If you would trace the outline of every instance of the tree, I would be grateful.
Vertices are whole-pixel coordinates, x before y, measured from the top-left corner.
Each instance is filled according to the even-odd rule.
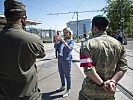
[[[121,0],[108,0],[107,3],[108,3],[108,7],[106,8],[107,14],[108,19],[109,17],[110,22],[109,26],[109,30],[113,31],[112,32],[119,28],[120,30],[121,26],[120,28],[121,24]],[[131,18],[130,15],[131,17],[131,12],[132,2],[129,0],[123,0],[123,13],[124,23],[123,23],[125,32],[129,33],[131,30],[130,26],[131,27],[130,23],[131,24],[132,22]]]
[[[132,3],[130,11],[130,35],[132,35],[133,37],[133,0]]]

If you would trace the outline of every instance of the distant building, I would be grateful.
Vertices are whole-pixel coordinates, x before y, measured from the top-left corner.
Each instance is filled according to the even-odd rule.
[[[80,36],[84,34],[85,33],[86,34],[90,32],[91,30],[91,19],[85,19],[83,20],[79,20],[78,23],[78,36]],[[71,21],[67,23],[67,27],[70,27],[73,32],[74,35],[77,36],[77,21]]]
[[[41,22],[36,20],[32,20],[28,19],[26,21],[26,26],[37,25],[43,23]],[[0,30],[2,30],[2,29],[6,24],[6,19],[4,15],[0,13]]]
[[[42,32],[42,37],[45,38],[52,38],[56,33],[56,31],[51,29],[43,29]]]
[[[26,31],[28,31],[28,32],[36,34],[40,36],[44,42],[46,41],[50,41],[50,39],[53,43],[53,36],[56,34],[56,30],[48,29],[41,29],[33,28],[32,25],[37,25],[42,23],[40,21],[27,19],[26,22]],[[6,24],[6,19],[4,15],[0,13],[0,32]],[[61,32],[60,30],[59,32]]]

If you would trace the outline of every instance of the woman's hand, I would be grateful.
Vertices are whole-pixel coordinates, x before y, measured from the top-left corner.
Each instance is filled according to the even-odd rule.
[[[63,38],[59,35],[55,35],[55,40],[57,41],[61,41],[62,39]]]

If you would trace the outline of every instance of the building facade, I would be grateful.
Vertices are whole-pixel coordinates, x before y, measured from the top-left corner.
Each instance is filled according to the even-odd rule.
[[[67,23],[67,27],[70,27],[73,32],[74,36],[77,36],[77,28],[78,30],[78,35],[79,37],[84,34],[88,34],[91,30],[91,19],[86,19],[82,20],[78,20],[78,29],[77,26],[77,21],[70,21]]]

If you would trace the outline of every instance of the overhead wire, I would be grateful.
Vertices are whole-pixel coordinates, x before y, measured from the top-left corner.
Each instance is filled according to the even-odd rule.
[[[68,10],[71,10],[69,8],[56,0],[54,0],[56,3],[65,8]]]
[[[73,13],[73,15],[72,20],[75,15],[75,13],[79,13],[92,12],[98,12],[103,10],[98,10],[86,11],[82,11],[78,12],[78,11],[82,5],[85,0],[81,0],[81,1],[77,9],[77,11],[71,12],[57,13],[53,13],[55,14],[51,13],[46,15],[55,15],[64,14],[68,14]],[[50,11],[42,9],[35,7],[34,7],[30,5],[28,5],[29,7],[35,9],[39,11],[45,12],[45,13]],[[70,9],[68,7],[56,0],[54,0],[57,4],[61,6],[70,11]]]
[[[77,12],[83,3],[84,1],[85,0],[81,0],[79,7],[78,5]]]
[[[31,8],[32,8],[39,11],[46,12],[50,12],[47,10],[41,9],[36,7],[30,6],[32,5],[26,5],[29,6]]]
[[[46,13],[50,11],[47,10],[38,8],[31,5],[27,5],[27,7],[29,7],[38,11],[42,11],[41,12]],[[46,25],[47,24],[49,23],[45,21]],[[43,13],[41,13],[41,14],[42,14]]]

